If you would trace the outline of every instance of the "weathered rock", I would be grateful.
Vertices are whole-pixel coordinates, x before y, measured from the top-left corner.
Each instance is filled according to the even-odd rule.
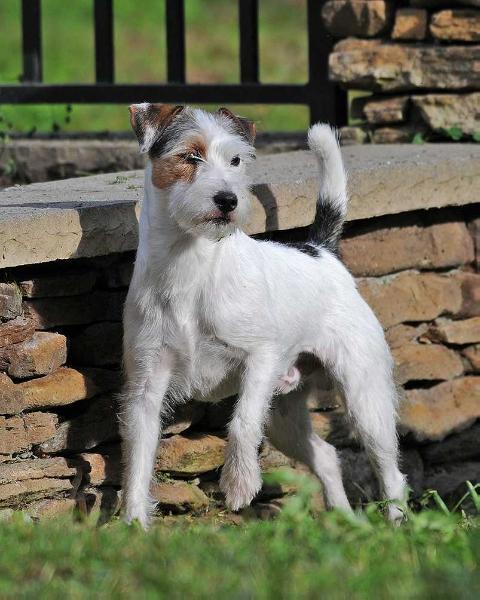
[[[39,500],[29,504],[22,510],[35,520],[43,520],[62,516],[73,513],[76,506],[76,500],[73,498],[51,498],[47,499]]]
[[[463,374],[463,364],[459,355],[455,352],[441,345],[435,344],[415,344],[413,343],[393,349],[393,356],[395,361],[396,371],[396,380],[401,384],[411,381],[430,380],[448,380]]]
[[[368,97],[358,97],[353,100],[352,105],[352,117],[357,118],[366,119],[368,123],[373,124],[399,123],[404,121],[406,117],[406,113],[409,100],[409,96],[404,96],[384,98],[367,96]]]
[[[0,348],[22,342],[32,337],[35,331],[35,325],[33,320],[19,316],[4,323],[0,323]]]
[[[32,444],[40,443],[53,435],[55,431],[58,420],[57,415],[39,412],[6,418],[0,416],[0,461],[3,454],[6,459],[13,454],[31,449]]]
[[[480,86],[480,71],[475,68],[480,58],[480,46],[470,46],[467,53],[463,47],[451,46],[419,46],[403,44],[381,43],[377,40],[346,40],[338,42],[329,58],[330,80],[343,84],[348,88],[388,92],[435,88],[441,90],[451,90],[467,88],[476,88]]]
[[[266,439],[263,443],[259,456],[259,461],[262,472],[269,472],[284,466],[289,466],[293,464],[293,461],[287,457],[281,452],[278,450]]]
[[[23,460],[9,463],[4,463],[0,465],[0,485],[27,480],[40,479],[47,477],[58,478],[69,478],[78,476],[78,467],[72,464],[66,459],[62,457],[52,457],[54,458]]]
[[[426,37],[428,17],[427,11],[422,9],[406,8],[396,10],[394,25],[391,38],[399,40],[422,40]]]
[[[390,7],[389,2],[382,0],[328,0],[324,5],[322,9],[322,15],[324,24],[326,28],[333,36],[338,37],[358,36],[363,37],[372,37],[379,34],[385,29],[389,22],[390,14]]]
[[[0,350],[0,363],[11,377],[22,379],[40,375],[44,375],[52,372],[65,363],[67,351],[65,336],[56,333],[44,332],[35,332],[31,339]]]
[[[83,472],[84,477],[83,482],[94,486],[103,485],[121,485],[121,461],[120,446],[115,446],[101,454],[97,453],[82,453],[76,456],[75,458]]]
[[[10,320],[22,315],[22,301],[20,292],[18,286],[13,283],[4,283],[0,282],[0,319]]]
[[[69,420],[62,422],[53,436],[39,445],[38,450],[45,454],[58,453],[66,450],[73,451],[89,450],[104,442],[115,440],[119,438],[117,413],[118,409],[114,399],[110,394],[93,399],[87,404],[83,413]]]
[[[464,320],[453,321],[446,319],[439,319],[427,331],[426,336],[430,339],[434,341],[446,342],[452,344],[462,345],[480,342],[480,316]]]
[[[122,311],[125,295],[125,291],[95,291],[90,294],[81,296],[60,297],[53,299],[49,298],[29,299],[24,302],[28,314],[35,322],[37,329],[49,329],[60,326],[90,324],[100,321],[121,321]]]
[[[226,445],[226,441],[220,437],[203,433],[197,433],[188,435],[177,435],[161,440],[157,453],[157,460],[155,470],[180,475],[192,475],[207,472],[218,468],[224,463],[224,452]]]
[[[55,432],[58,425],[58,417],[55,413],[37,412],[22,414],[28,442],[33,445],[41,443],[51,437]]]
[[[354,126],[345,126],[340,129],[340,142],[342,146],[347,146],[367,143],[368,135],[366,131],[360,127]]]
[[[69,479],[57,479],[48,477],[39,479],[31,479],[0,485],[0,507],[9,506],[19,507],[24,503],[42,498],[54,496],[62,492],[72,491],[73,485]]]
[[[480,92],[466,94],[429,94],[421,96],[412,96],[411,100],[413,104],[418,110],[422,119],[432,130],[441,132],[443,133],[453,128],[458,128],[463,134],[472,135],[480,131],[480,124],[479,120],[480,108]]]
[[[420,273],[413,271],[405,271],[396,275],[377,278],[360,279],[358,283],[359,291],[367,302],[372,308],[383,325],[387,328],[402,322],[432,320],[445,313],[452,314],[457,313],[462,306],[462,295],[457,281],[452,277],[429,273]]]
[[[399,227],[388,227],[376,229],[366,226],[358,231],[355,236],[344,238],[341,242],[340,247],[342,258],[349,269],[355,276],[377,276],[411,268],[426,269],[434,269],[462,265],[472,262],[474,258],[474,249],[471,237],[465,224],[460,222],[437,223],[424,227],[408,222]]]
[[[114,389],[118,386],[119,376],[116,372],[98,369],[88,369],[81,372],[71,368],[60,367],[55,372],[40,378],[33,379],[19,384],[14,384],[4,375],[0,373],[0,414],[17,414],[27,409],[67,405],[77,401],[90,398],[100,393]]]
[[[325,412],[311,412],[312,427],[319,437],[338,447],[357,445],[355,435],[350,425],[343,409],[337,409],[337,410]]]
[[[427,463],[442,463],[466,460],[480,456],[480,423],[476,423],[471,427],[458,434],[450,436],[445,439],[441,442],[427,445],[420,448],[422,456]]]
[[[87,486],[77,495],[77,507],[80,512],[85,515],[89,515],[93,514],[98,516],[97,525],[105,523],[110,520],[112,516],[118,512],[120,508],[121,498],[121,492],[113,487],[107,486],[103,486],[98,488]]]
[[[432,15],[430,26],[430,31],[433,37],[443,40],[473,42],[480,41],[480,12],[473,10],[459,9],[453,10],[444,10]]]
[[[169,510],[175,512],[196,511],[207,508],[209,504],[209,499],[205,494],[198,486],[182,481],[154,483],[151,488],[151,495],[159,504],[159,509]]]
[[[69,355],[70,361],[74,364],[97,366],[117,365],[121,362],[122,356],[122,339],[123,333],[122,324],[118,322],[105,322],[93,324],[89,326],[80,334],[71,338],[70,342]]]
[[[426,324],[422,324],[417,327],[403,324],[398,324],[388,329],[385,333],[385,335],[387,342],[392,349],[416,342],[426,331],[428,326]]]
[[[468,227],[471,234],[474,242],[475,252],[475,258],[476,268],[477,272],[480,271],[480,218],[477,218],[470,221]]]
[[[480,316],[480,273],[466,272],[459,271],[451,275],[452,277],[460,287],[462,296],[462,303],[460,308],[456,313],[456,317],[471,317]]]
[[[23,296],[29,298],[39,298],[65,296],[74,296],[84,294],[92,290],[97,278],[97,273],[78,269],[72,271],[67,268],[62,269],[59,274],[47,274],[36,276],[20,281],[18,284]]]
[[[177,405],[171,415],[167,415],[162,430],[162,434],[165,435],[179,434],[186,430],[194,424],[199,422],[205,414],[205,404],[200,402],[192,401],[183,404]]]
[[[416,128],[410,125],[404,125],[406,126],[388,127],[382,127],[375,129],[372,133],[372,143],[379,144],[397,144],[410,143],[417,132]]]
[[[480,377],[469,376],[463,378],[441,383],[429,389],[407,390],[400,409],[400,420],[401,430],[405,433],[411,433],[416,440],[421,441],[427,440],[436,441],[441,441],[448,435],[462,430],[471,425],[480,415]]]
[[[465,482],[468,481],[476,482],[480,481],[480,461],[476,462],[462,462],[458,463],[449,463],[426,470],[425,475],[425,488],[435,490],[443,497],[448,496],[456,492],[460,494],[467,492]]]
[[[475,372],[480,371],[480,344],[476,344],[476,345],[466,348],[461,352],[467,359],[470,366],[467,370],[471,370]]]

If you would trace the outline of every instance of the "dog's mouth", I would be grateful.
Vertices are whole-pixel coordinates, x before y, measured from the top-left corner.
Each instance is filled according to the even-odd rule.
[[[201,219],[200,223],[208,223],[213,224],[218,226],[230,224],[234,221],[233,217],[233,213],[223,213],[215,211],[206,215]]]

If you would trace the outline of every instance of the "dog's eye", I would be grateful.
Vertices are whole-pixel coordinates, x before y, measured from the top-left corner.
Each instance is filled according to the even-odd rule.
[[[203,159],[198,152],[191,152],[184,155],[183,156],[184,160],[189,163],[194,164],[200,161],[203,161]]]
[[[235,166],[235,167],[239,165],[240,163],[240,157],[238,156],[236,156],[232,158],[231,162],[231,166]]]

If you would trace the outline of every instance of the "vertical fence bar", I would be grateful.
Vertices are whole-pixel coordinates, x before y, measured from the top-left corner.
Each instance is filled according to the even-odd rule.
[[[169,83],[185,83],[185,27],[184,0],[167,0],[166,5],[167,61],[167,78]]]
[[[96,82],[113,83],[114,79],[114,50],[113,27],[113,0],[94,0],[94,14],[95,64]]]
[[[242,83],[259,83],[259,54],[258,31],[258,0],[239,0],[240,53],[240,71]]]
[[[347,120],[347,93],[329,81],[328,68],[328,58],[333,46],[333,41],[325,29],[322,18],[322,7],[326,0],[308,0],[307,6],[308,34],[309,78],[308,88],[311,124],[322,119],[338,126],[346,124]]]
[[[41,82],[43,77],[42,70],[42,55],[41,32],[41,11],[40,0],[22,0],[22,41],[23,63],[23,72],[22,81],[31,82]]]

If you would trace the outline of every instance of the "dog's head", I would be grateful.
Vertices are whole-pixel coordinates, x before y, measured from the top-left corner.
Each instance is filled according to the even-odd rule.
[[[184,231],[212,239],[219,239],[245,223],[249,209],[249,183],[244,167],[256,156],[253,146],[255,127],[253,123],[235,115],[229,109],[221,108],[216,113],[209,113],[202,110],[179,106],[143,103],[132,105],[130,109],[131,123],[138,139],[141,151],[149,154],[152,164],[152,185],[162,191],[171,216]]]

